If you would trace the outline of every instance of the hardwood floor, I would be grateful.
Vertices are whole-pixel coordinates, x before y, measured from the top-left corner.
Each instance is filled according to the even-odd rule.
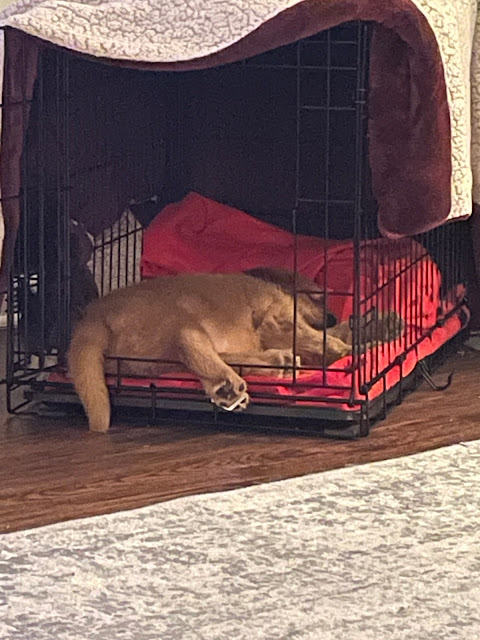
[[[133,508],[185,495],[229,489],[405,455],[455,443],[480,438],[480,388],[478,381],[480,354],[467,351],[449,361],[442,371],[457,370],[452,387],[443,393],[436,393],[424,386],[409,396],[402,405],[394,409],[386,420],[376,425],[368,438],[355,441],[336,441],[300,436],[243,432],[184,426],[172,423],[167,426],[139,427],[117,425],[106,435],[89,434],[84,421],[79,418],[65,420],[7,415],[1,397],[0,457],[0,532],[13,531],[69,519]]]

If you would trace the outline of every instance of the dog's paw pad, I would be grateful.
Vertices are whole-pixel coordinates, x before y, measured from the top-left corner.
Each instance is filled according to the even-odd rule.
[[[215,391],[215,395],[219,398],[223,398],[227,400],[233,400],[239,394],[235,390],[235,388],[231,381],[225,380]],[[240,385],[239,386],[238,392],[241,392]]]
[[[218,386],[214,390],[211,397],[212,402],[221,408],[227,411],[240,411],[246,409],[249,403],[249,396],[246,390],[248,385],[240,378],[238,382],[233,382],[230,380],[225,380]]]

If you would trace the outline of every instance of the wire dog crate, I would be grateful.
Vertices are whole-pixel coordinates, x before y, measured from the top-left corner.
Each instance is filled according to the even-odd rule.
[[[465,288],[466,229],[463,223],[452,223],[425,234],[395,241],[380,237],[368,163],[368,71],[370,26],[365,23],[350,23],[247,60],[212,69],[184,72],[140,72],[99,64],[58,49],[46,50],[41,57],[32,102],[25,98],[22,108],[29,123],[24,148],[20,199],[22,215],[8,295],[7,399],[10,412],[33,400],[64,405],[78,402],[64,367],[72,328],[90,300],[149,276],[195,270],[191,263],[202,264],[204,270],[233,272],[260,266],[281,266],[311,277],[323,295],[323,309],[351,327],[353,353],[337,362],[306,367],[295,363],[282,381],[258,376],[248,382],[252,401],[245,415],[233,416],[214,408],[194,377],[172,373],[152,379],[121,373],[121,353],[117,358],[117,374],[108,379],[114,407],[146,408],[155,419],[170,409],[200,413],[219,422],[256,424],[267,418],[308,421],[310,430],[337,435],[367,435],[372,417],[384,416],[389,405],[398,401],[424,361],[452,339],[466,325]],[[211,208],[202,223],[199,213],[189,218],[188,202]],[[141,112],[136,116],[124,105],[125,93],[134,95]],[[102,136],[91,137],[87,124],[93,120],[105,124]],[[115,197],[104,188],[113,182],[118,186]],[[202,249],[200,239],[208,237],[210,226],[213,234]],[[91,87],[109,87],[96,95]],[[295,283],[294,299],[303,292]],[[105,215],[97,215],[100,201]]]

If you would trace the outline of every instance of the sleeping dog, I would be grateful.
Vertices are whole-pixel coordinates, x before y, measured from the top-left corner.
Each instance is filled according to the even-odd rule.
[[[74,330],[68,356],[70,375],[87,414],[90,430],[100,432],[107,431],[110,423],[110,406],[105,373],[119,373],[115,363],[109,364],[108,356],[147,359],[151,362],[122,360],[121,375],[133,374],[153,378],[169,371],[188,371],[198,376],[208,397],[218,406],[228,410],[243,410],[249,403],[246,380],[241,376],[251,374],[281,377],[290,374],[294,365],[326,366],[352,352],[352,334],[347,322],[326,329],[334,320],[331,315],[325,315],[323,294],[314,282],[298,274],[295,283],[298,290],[296,308],[296,363],[293,356],[294,310],[294,278],[292,273],[278,269],[258,268],[245,273],[227,274],[188,274],[155,278],[118,290],[90,304],[84,317]],[[370,341],[383,341],[395,339],[403,329],[403,323],[396,314],[391,313],[376,319],[375,326],[376,336],[369,336]],[[166,359],[170,364],[153,361]]]

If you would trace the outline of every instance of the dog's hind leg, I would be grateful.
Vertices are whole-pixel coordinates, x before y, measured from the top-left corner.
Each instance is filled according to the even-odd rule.
[[[207,333],[198,327],[188,327],[182,329],[177,340],[180,358],[187,369],[198,376],[204,388],[206,393],[215,404],[227,410],[243,410],[248,406],[249,400],[246,383],[216,352]]]
[[[221,353],[220,357],[231,366],[241,375],[247,375],[264,376],[281,378],[291,376],[294,364],[294,359],[292,351],[287,349],[268,349],[266,350],[257,352],[235,353]],[[298,355],[296,361],[296,367],[302,364]]]

